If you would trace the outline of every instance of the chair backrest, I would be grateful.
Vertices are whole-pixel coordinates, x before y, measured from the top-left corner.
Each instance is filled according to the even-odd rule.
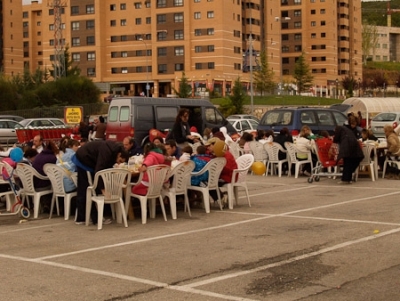
[[[232,182],[241,183],[245,181],[249,170],[254,162],[254,156],[251,154],[246,154],[241,156],[236,160],[236,161],[238,168],[237,168],[232,176],[235,177],[232,181]]]
[[[251,141],[249,144],[250,149],[252,153],[254,156],[254,160],[257,161],[263,161],[268,159],[268,156],[266,150],[265,152],[264,146],[261,142],[255,141]]]
[[[57,195],[64,195],[65,193],[63,178],[68,176],[64,169],[56,164],[48,163],[44,165],[43,169],[45,173],[49,178],[53,189],[53,193]]]
[[[203,169],[207,169],[209,172],[208,182],[207,187],[210,189],[217,189],[218,187],[218,181],[223,168],[224,167],[226,163],[226,159],[221,157],[217,158],[215,158],[209,161]]]
[[[99,171],[95,175],[93,184],[94,190],[97,186],[100,177],[102,179],[104,186],[104,190],[105,202],[115,201],[119,200],[122,196],[123,192],[123,188],[126,184],[130,182],[131,174],[127,169],[111,168]]]
[[[189,160],[190,161],[181,162],[176,166],[173,169],[169,177],[173,177],[172,184],[170,188],[174,188],[176,194],[185,193],[187,185],[189,182],[191,173],[195,167],[195,163],[193,161]]]
[[[170,166],[164,165],[156,165],[148,167],[146,172],[148,176],[148,185],[147,197],[150,198],[154,198],[158,197],[161,193],[162,188],[164,183],[169,176],[169,174],[171,170]]]
[[[293,163],[297,162],[297,155],[296,157],[297,150],[294,144],[290,142],[285,142],[284,144],[288,154],[288,158],[289,162]]]
[[[21,181],[23,188],[24,193],[27,194],[32,194],[36,192],[34,186],[34,176],[38,174],[38,173],[32,166],[22,163],[18,163],[16,168],[15,171],[17,175]]]
[[[360,163],[361,165],[370,164],[371,164],[372,161],[371,157],[371,153],[374,152],[374,158],[376,158],[376,150],[375,145],[373,145],[369,143],[363,143],[362,145],[362,149],[364,157]]]
[[[238,159],[236,158],[240,157],[241,153],[240,151],[240,147],[238,143],[233,141],[231,141],[227,143],[228,147],[229,147],[229,151],[231,152],[235,159]]]
[[[279,151],[286,152],[280,144],[275,142],[271,142],[273,143],[266,143],[264,144],[264,148],[268,155],[268,160],[271,161],[279,161]]]

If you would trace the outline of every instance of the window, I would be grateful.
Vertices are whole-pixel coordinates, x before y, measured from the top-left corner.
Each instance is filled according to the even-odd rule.
[[[239,47],[234,46],[234,53],[239,53],[240,55],[241,51],[241,48]]]
[[[121,27],[122,26],[126,26],[127,24],[127,23],[126,19],[121,19],[120,22]]]
[[[207,35],[214,35],[214,28],[207,28]]]
[[[165,64],[159,64],[158,67],[158,73],[167,73],[167,65]]]
[[[194,34],[196,36],[201,36],[202,34],[202,33],[201,29],[195,29]]]
[[[179,64],[175,64],[175,71],[184,71],[184,64],[182,63],[177,63]]]
[[[180,47],[175,47],[174,52],[175,52],[175,56],[183,56],[184,54],[184,47],[182,46],[178,46]]]
[[[144,70],[141,66],[137,66],[135,69],[136,73],[140,73],[144,72]]]
[[[158,32],[157,35],[157,40],[159,41],[166,40],[167,32],[161,31],[163,32]]]
[[[195,12],[194,15],[194,19],[201,19],[201,12]]]
[[[207,66],[208,64],[208,69],[215,69],[215,63],[213,62],[208,62]]]
[[[72,53],[72,61],[75,62],[80,62],[81,58],[81,54],[79,53]]]
[[[202,46],[195,46],[195,52],[197,53],[202,52]]]
[[[282,40],[285,41],[289,40],[289,34],[282,34],[281,37]]]
[[[28,12],[23,12],[23,18],[28,18]]]
[[[111,4],[110,7],[110,11],[116,11],[116,5],[115,4]]]
[[[207,46],[208,52],[214,52],[214,45],[209,45]]]
[[[234,70],[241,70],[241,64],[235,63],[234,64]]]
[[[74,21],[76,22],[71,22],[71,28],[73,31],[78,30],[79,30],[79,25],[80,25],[79,21]]]
[[[176,6],[183,6],[183,0],[174,0],[174,1],[173,5]]]
[[[116,25],[116,20],[111,20],[110,22],[110,26],[113,27],[117,26]]]
[[[72,38],[72,46],[80,46],[80,38],[76,37],[77,38]]]
[[[86,14],[94,14],[95,10],[94,9],[94,5],[87,5],[86,8]]]
[[[301,4],[301,0],[294,0],[294,4],[296,5],[300,5]]]
[[[49,41],[49,45],[52,46],[54,46],[55,45],[54,40],[55,39],[50,39]]]
[[[177,23],[183,22],[183,13],[175,13],[174,16],[174,22]]]
[[[157,0],[157,2],[156,7],[159,8],[166,7],[166,0]]]
[[[123,35],[119,38],[121,38],[121,41],[127,41],[128,40],[126,35]]]
[[[121,73],[125,74],[128,73],[128,68],[126,67],[122,67],[121,69]]]
[[[120,10],[126,10],[126,4],[125,3],[121,3],[120,6]]]
[[[281,49],[282,53],[289,52],[289,47],[287,46],[282,46],[282,51]]]
[[[195,69],[197,70],[201,70],[202,68],[202,63],[195,63]]]
[[[146,24],[151,24],[151,17],[146,17]]]
[[[95,21],[93,20],[89,20],[87,21],[86,22],[86,29],[94,29],[95,27]]]
[[[134,5],[135,9],[140,9],[142,6],[141,2],[135,2]]]
[[[87,45],[95,45],[95,37],[93,36],[89,36],[85,39],[87,40]]]
[[[88,52],[87,55],[87,61],[95,61],[95,52]]]
[[[289,58],[282,58],[282,64],[289,64]]]
[[[135,20],[135,24],[138,25],[139,25],[143,22],[141,22],[141,18],[136,18]],[[122,24],[121,23],[121,25],[122,25]]]
[[[41,22],[39,20],[37,23],[37,26],[41,26]],[[12,24],[12,23],[11,22],[11,24]]]
[[[326,37],[326,33],[321,33],[321,38],[325,38]]]
[[[23,22],[23,27],[26,28],[27,28],[29,23],[27,22]]]
[[[159,57],[163,56],[166,56],[167,54],[167,48],[163,47],[162,48],[158,48],[157,53],[158,51],[158,55]]]
[[[325,14],[326,12],[326,10],[325,9],[321,9],[320,12],[320,14]]]
[[[214,18],[214,11],[208,11],[207,14],[207,18]]]
[[[294,13],[295,18],[296,17],[300,17],[301,15],[301,10],[295,10]]]
[[[302,34],[298,33],[295,33],[294,36],[294,40],[301,40],[302,38]]]
[[[159,14],[161,15],[157,15],[157,24],[167,23],[166,22],[166,15],[164,14]]]
[[[320,22],[321,26],[325,26],[326,25],[326,21],[322,21]]]
[[[151,3],[150,0],[147,0],[145,3],[146,8],[150,8],[151,7]]]
[[[79,6],[71,6],[71,15],[78,15],[79,13]]]
[[[315,27],[316,26],[316,22],[315,21],[311,21],[311,27]]]
[[[302,50],[302,46],[300,45],[295,45],[294,47],[294,51],[297,52],[301,52]]]
[[[90,77],[94,77],[96,76],[96,72],[95,68],[87,68],[87,76]]]
[[[128,57],[128,55],[126,51],[122,51],[121,53],[121,57]]]
[[[382,44],[382,48],[385,49],[389,48],[388,47],[388,45],[386,44]]]
[[[54,24],[50,24],[49,27],[49,31],[54,31]]]
[[[111,58],[117,58],[118,56],[118,52],[111,52]]]
[[[316,38],[316,34],[314,33],[312,33],[311,36],[312,39],[315,39]]]
[[[174,39],[177,40],[183,40],[184,38],[184,34],[183,30],[175,30],[174,33]]]
[[[311,9],[311,14],[316,14],[316,10],[314,8],[312,11]]]
[[[294,28],[301,28],[301,22],[294,22]]]

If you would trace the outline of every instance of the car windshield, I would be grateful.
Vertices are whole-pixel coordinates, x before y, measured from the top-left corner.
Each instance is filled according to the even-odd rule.
[[[396,117],[397,114],[393,113],[383,113],[379,114],[373,118],[373,121],[384,122],[390,122],[395,121]]]

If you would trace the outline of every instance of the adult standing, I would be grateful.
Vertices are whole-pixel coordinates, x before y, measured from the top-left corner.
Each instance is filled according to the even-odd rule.
[[[193,138],[195,138],[191,135],[189,123],[188,124],[189,116],[189,110],[185,108],[181,108],[179,111],[172,129],[170,135],[168,135],[167,140],[172,139],[174,139],[180,148],[181,147],[183,146],[187,143],[193,143]]]
[[[358,167],[361,161],[364,157],[363,153],[358,140],[352,130],[345,126],[337,126],[335,130],[334,139],[334,143],[339,143],[339,153],[336,161],[343,159],[343,171],[341,181],[338,183],[343,184],[352,184],[352,175]]]
[[[95,140],[105,140],[105,138],[106,126],[105,121],[103,116],[99,116],[99,123],[97,123],[96,128]]]
[[[77,206],[78,212],[76,222],[76,224],[85,224],[86,200],[86,190],[89,185],[89,182],[87,172],[90,172],[93,179],[96,172],[109,168],[112,168],[115,163],[119,164],[127,161],[129,157],[128,152],[124,149],[123,144],[113,141],[105,141],[99,140],[86,143],[77,150],[75,156],[72,157],[72,161],[76,164],[78,175],[77,200]],[[91,212],[91,218],[94,224],[97,222],[97,211],[93,204]],[[103,183],[99,182],[98,188],[100,193],[103,188]]]

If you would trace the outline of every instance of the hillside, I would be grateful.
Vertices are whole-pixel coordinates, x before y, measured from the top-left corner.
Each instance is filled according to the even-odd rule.
[[[375,2],[362,2],[362,14],[363,22],[367,22],[369,24],[374,24],[378,26],[387,26],[387,2],[381,1],[377,1]],[[392,12],[392,27],[400,27],[400,0],[391,0],[390,3],[390,8],[395,10],[399,10],[399,12]]]

